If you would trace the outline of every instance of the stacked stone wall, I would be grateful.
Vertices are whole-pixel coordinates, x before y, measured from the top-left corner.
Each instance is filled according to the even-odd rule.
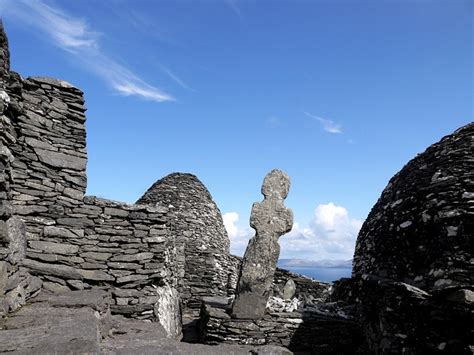
[[[359,325],[350,317],[341,313],[337,314],[321,310],[288,312],[274,312],[267,314],[262,318],[254,320],[244,319],[234,319],[223,309],[205,305],[202,311],[200,329],[200,341],[209,344],[226,343],[260,345],[273,345],[289,347],[292,351],[320,354],[354,354],[360,346],[361,335]]]
[[[41,286],[48,291],[58,292],[99,287],[111,290],[113,298],[111,307],[114,312],[138,318],[151,318],[161,309],[156,309],[160,295],[164,297],[175,288],[178,279],[177,256],[179,249],[168,225],[170,217],[168,209],[141,205],[130,205],[89,196],[84,197],[86,186],[86,150],[85,111],[83,93],[67,82],[43,77],[23,78],[9,70],[8,41],[0,25],[0,74],[1,78],[0,97],[0,313],[11,311],[22,305],[26,298],[39,291]]]
[[[25,226],[22,220],[14,214],[11,203],[12,197],[13,171],[12,165],[17,161],[11,148],[17,142],[17,138],[12,120],[19,108],[19,96],[21,91],[20,78],[18,74],[10,71],[8,44],[0,21],[0,316],[16,310],[24,304],[26,300],[38,293],[42,283],[40,279],[32,276],[22,265],[26,252],[26,239]]]
[[[143,205],[130,205],[89,196],[86,196],[83,204],[68,210],[65,216],[56,219],[37,217],[34,224],[35,217],[30,215],[26,225],[30,230],[30,236],[28,240],[27,258],[24,263],[33,273],[39,275],[44,281],[43,287],[53,292],[63,292],[72,289],[86,289],[94,287],[104,287],[112,290],[113,300],[111,306],[112,312],[139,318],[150,318],[154,316],[153,311],[158,298],[157,289],[165,284],[172,286],[175,279],[174,270],[174,263],[176,256],[173,238],[168,235],[167,222],[167,210]]]
[[[86,150],[85,111],[83,93],[66,82],[47,78],[29,78],[22,82],[21,99],[21,110],[15,115],[13,123],[15,128],[16,140],[15,144],[11,145],[11,149],[16,158],[13,167],[12,200],[15,207],[15,214],[24,216],[28,220],[30,215],[39,216],[58,217],[63,216],[67,208],[74,208],[82,203],[86,187],[86,165],[87,159]]]
[[[314,303],[323,303],[329,296],[329,291],[330,285],[326,283],[318,281],[308,277],[290,272],[284,269],[277,268],[274,276],[273,293],[274,296],[282,298],[285,285],[290,278],[295,284],[295,292],[294,296],[304,302],[309,304]]]

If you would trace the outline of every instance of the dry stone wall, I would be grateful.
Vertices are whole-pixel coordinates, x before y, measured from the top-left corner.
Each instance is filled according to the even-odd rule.
[[[361,336],[359,326],[356,321],[339,310],[339,315],[326,308],[288,312],[270,312],[260,319],[234,319],[222,308],[205,305],[202,311],[200,329],[200,341],[209,344],[226,343],[260,345],[275,345],[288,347],[291,351],[319,354],[355,354],[360,345]]]
[[[175,277],[173,273],[175,257],[173,239],[169,238],[166,227],[167,210],[162,208],[153,208],[149,206],[129,205],[93,197],[86,196],[83,204],[71,209],[66,216],[54,220],[43,217],[41,225],[29,222],[30,228],[39,234],[31,234],[28,243],[27,260],[23,263],[35,274],[41,275],[44,280],[43,287],[54,292],[66,291],[70,289],[87,289],[93,287],[106,287],[112,289],[113,301],[111,308],[113,312],[140,318],[149,318],[154,316],[154,306],[158,299],[157,289],[165,284],[172,284]]]
[[[8,144],[15,159],[11,161],[11,182],[10,186],[11,212],[25,223],[27,244],[26,259],[21,263],[32,273],[41,277],[45,289],[56,292],[100,286],[112,287],[114,298],[112,311],[140,318],[153,317],[157,295],[156,288],[173,280],[174,243],[170,241],[166,227],[167,209],[122,204],[93,197],[84,197],[86,186],[85,110],[82,92],[66,82],[47,78],[29,78],[19,82],[20,93],[17,97],[17,111],[13,112],[11,122],[15,141]]]
[[[12,121],[14,115],[18,108],[19,76],[15,73],[9,71],[9,57],[8,44],[0,21],[0,156],[0,316],[16,310],[24,304],[27,299],[37,294],[42,284],[40,279],[32,276],[22,265],[26,252],[26,237],[25,226],[22,220],[13,213],[11,202],[12,196],[13,171],[12,166],[16,160],[10,148],[15,144],[17,139]]]
[[[166,208],[125,204],[84,195],[86,188],[86,147],[85,112],[83,92],[63,81],[41,77],[23,79],[9,69],[8,41],[0,25],[0,74],[1,78],[0,97],[0,313],[14,310],[42,287],[48,291],[61,292],[99,287],[111,290],[113,298],[111,308],[114,312],[138,318],[152,318],[161,311],[157,305],[160,297],[168,297],[168,291],[176,286],[176,243],[168,228],[169,212]]]

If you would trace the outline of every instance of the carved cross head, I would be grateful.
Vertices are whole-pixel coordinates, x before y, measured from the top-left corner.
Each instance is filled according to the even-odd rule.
[[[265,198],[266,199],[277,199],[282,200],[286,198],[288,194],[290,186],[290,179],[288,175],[284,172],[278,169],[274,169],[265,176],[261,191]]]

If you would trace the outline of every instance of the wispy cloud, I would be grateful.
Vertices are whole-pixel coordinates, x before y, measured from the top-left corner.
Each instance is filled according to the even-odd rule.
[[[167,74],[173,81],[183,88],[192,91],[196,91],[188,85],[179,77],[166,67],[160,64],[159,66],[163,72]]]
[[[42,0],[0,0],[0,11],[2,16],[10,17],[34,29],[46,34],[51,43],[74,56],[79,61],[102,78],[111,87],[118,93],[125,96],[136,96],[157,102],[174,101],[173,97],[160,89],[146,82],[137,75],[108,56],[101,50],[99,40],[100,34],[92,30],[84,19],[73,17],[59,8],[48,4]]]
[[[320,117],[309,113],[305,111],[302,112],[307,116],[316,120],[322,125],[324,130],[329,133],[335,134],[339,134],[342,133],[342,125],[335,122],[331,120]]]
[[[225,0],[225,2],[234,13],[235,13],[242,21],[243,17],[240,7],[238,5],[239,0]]]

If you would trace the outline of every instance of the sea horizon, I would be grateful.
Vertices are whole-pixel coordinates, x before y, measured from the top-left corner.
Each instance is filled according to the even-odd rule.
[[[318,281],[327,282],[333,282],[338,280],[341,278],[346,278],[351,277],[352,268],[346,267],[305,267],[287,266],[283,266],[282,269],[285,269],[294,273],[303,275],[314,279]]]

